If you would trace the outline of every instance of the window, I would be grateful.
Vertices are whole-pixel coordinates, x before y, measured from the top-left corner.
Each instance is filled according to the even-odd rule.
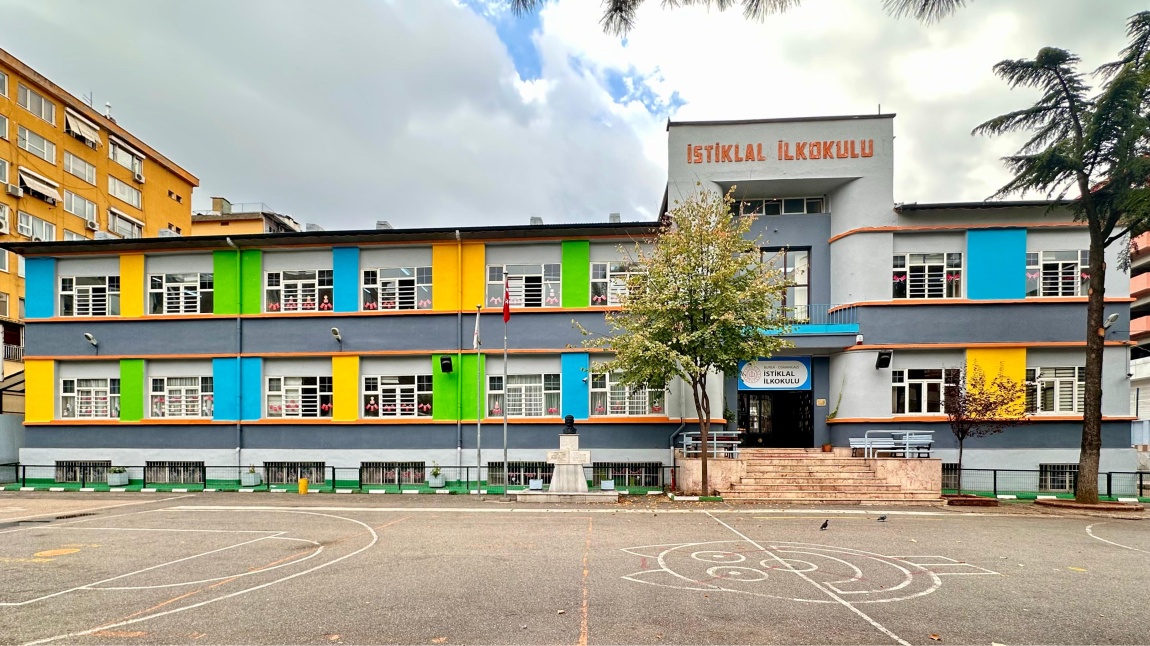
[[[810,249],[765,249],[762,253],[763,262],[782,272],[784,278],[790,286],[786,288],[782,305],[786,318],[793,320],[806,321],[810,319],[809,305],[810,279]]]
[[[55,165],[55,144],[41,136],[29,130],[23,126],[19,126],[18,131],[18,146],[22,149]]]
[[[616,416],[640,416],[664,414],[664,390],[645,387],[630,387],[619,382],[620,373],[592,373],[591,378],[591,416],[611,415]]]
[[[63,233],[63,241],[69,241],[88,240],[85,236],[79,233],[68,230],[65,229]]]
[[[906,369],[908,370],[892,370],[892,414],[909,414],[940,413],[944,412],[944,374],[947,386],[957,382],[960,371],[955,369]]]
[[[370,376],[363,379],[362,405],[364,417],[430,417],[432,410],[432,377],[428,375],[416,376]]]
[[[171,314],[212,313],[214,289],[213,273],[196,273],[163,274],[149,275],[148,281],[149,314]]]
[[[560,396],[560,374],[533,374],[531,375],[508,375],[506,388],[502,376],[488,376],[488,410],[491,416],[496,417],[504,415],[504,406],[509,417],[538,417],[546,415],[553,416],[559,414]]]
[[[9,169],[9,164],[6,160],[0,159],[0,184],[8,183]],[[2,129],[0,129],[0,134],[2,134]],[[2,121],[0,121],[0,125],[2,125]]]
[[[4,250],[0,250],[0,271],[7,272],[9,271],[8,251]]]
[[[118,179],[110,176],[109,179],[109,193],[115,197],[133,206],[138,209],[142,209],[142,196],[141,192]]]
[[[22,235],[32,238],[38,238],[44,241],[50,241],[55,240],[56,228],[53,224],[24,212],[18,212],[18,232]]]
[[[309,483],[320,484],[325,483],[326,467],[324,462],[265,462],[264,466],[267,482],[271,484],[297,484],[300,478],[307,478]]]
[[[333,307],[333,270],[290,270],[281,272],[267,272],[265,280],[265,309],[270,312],[309,311],[331,311]]]
[[[7,293],[0,292],[0,317],[9,317],[9,297]]]
[[[1069,251],[1052,251],[1028,252],[1026,256],[1027,262],[1026,276],[1027,280],[1027,297],[1087,296],[1089,277],[1089,255],[1087,250],[1071,250]]]
[[[54,125],[55,105],[36,92],[26,87],[22,84],[18,84],[18,95],[17,104],[29,111],[43,120]]]
[[[503,307],[504,277],[506,275],[510,307],[558,307],[560,303],[560,287],[561,268],[560,264],[536,264],[532,265],[494,265],[488,266],[487,298],[489,307]]]
[[[86,483],[107,482],[107,473],[112,461],[88,460],[82,461],[55,461],[55,482],[81,482]]]
[[[64,167],[65,171],[73,175],[82,179],[89,184],[96,185],[96,170],[95,166],[76,156],[69,152],[65,151],[64,160]]]
[[[361,484],[392,485],[422,485],[427,479],[426,462],[360,462],[360,480]]]
[[[65,190],[64,195],[64,207],[65,211],[89,221],[96,221],[97,213],[97,204],[69,191]]]
[[[17,272],[19,277],[25,277],[25,260],[23,256],[17,254],[18,263]],[[23,314],[21,314],[21,318],[23,318]],[[22,307],[20,311],[23,311]],[[23,299],[20,300],[23,302]]]
[[[267,379],[267,417],[287,417],[308,418],[331,417],[333,404],[333,388],[332,377],[272,377]]]
[[[65,113],[65,133],[95,149],[100,145],[101,141],[99,133],[99,127],[70,110],[66,108]]]
[[[175,417],[210,418],[214,414],[213,377],[166,377],[151,379],[150,401],[150,417]]]
[[[732,210],[735,215],[746,216],[821,213],[826,212],[824,197],[797,197],[795,198],[769,199],[753,199],[736,201],[732,206]]]
[[[43,177],[31,172],[21,167],[18,172],[18,178],[19,184],[25,192],[32,196],[54,205],[63,199],[58,189],[59,185]]]
[[[120,379],[64,379],[61,385],[61,412],[63,418],[95,418],[118,419],[120,412]]]
[[[1079,468],[1079,464],[1039,464],[1039,491],[1048,492],[1074,492]]]
[[[892,259],[893,274],[892,287],[892,296],[896,299],[927,299],[962,298],[962,253],[942,253],[912,254],[895,254]]]
[[[120,276],[94,276],[92,277],[61,277],[60,300],[60,316],[119,316]]]
[[[10,211],[6,205],[0,203],[0,230],[6,232],[10,231],[9,215]]]
[[[8,97],[8,78],[6,74],[0,71],[0,96]]]
[[[430,309],[432,304],[432,267],[409,267],[407,268],[385,268],[362,271],[362,306],[364,310],[397,310]]]
[[[1067,414],[1081,413],[1083,409],[1085,384],[1085,367],[1035,367],[1026,369],[1026,412],[1054,414],[1060,413]]]
[[[203,483],[206,479],[205,461],[145,461],[145,475],[144,480],[148,483],[184,484]]]
[[[512,485],[528,486],[531,480],[541,480],[545,486],[549,486],[552,480],[554,472],[554,465],[539,461],[511,461],[506,464],[508,473],[505,479],[504,474],[505,463],[501,461],[492,461],[487,463],[487,475],[486,480],[488,484],[501,485],[508,483]]]
[[[134,239],[143,237],[143,223],[120,212],[113,209],[109,209],[108,216],[108,231],[122,238],[127,238]]]
[[[109,158],[135,173],[142,173],[142,157],[137,153],[118,140],[109,137]]]
[[[628,293],[629,281],[632,276],[644,273],[640,265],[634,262],[620,261],[616,262],[591,262],[591,306],[598,306],[606,305],[611,306],[621,305]]]
[[[8,130],[8,120],[6,116],[0,114],[0,140],[5,140],[9,139]]]

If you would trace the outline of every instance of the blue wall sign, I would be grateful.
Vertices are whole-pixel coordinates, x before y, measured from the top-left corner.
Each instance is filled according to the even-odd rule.
[[[789,357],[787,358],[773,358],[739,362],[738,390],[811,390],[811,357]]]

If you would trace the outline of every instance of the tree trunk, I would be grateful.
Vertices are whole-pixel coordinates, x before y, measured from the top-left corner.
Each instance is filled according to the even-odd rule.
[[[706,392],[707,377],[705,371],[701,376],[694,378],[692,382],[693,396],[700,429],[701,496],[711,496],[708,471],[710,417],[709,412],[709,399]]]
[[[1101,243],[1101,236],[1092,230],[1089,254],[1089,290],[1088,294],[1083,428],[1079,461],[1076,501],[1084,503],[1098,503],[1098,476],[1101,441],[1102,412],[1101,408],[1102,396],[1101,384],[1106,331],[1103,327],[1105,283],[1105,249]]]
[[[958,462],[957,469],[958,467],[957,480],[957,489],[956,493],[961,496],[962,492],[962,476],[963,454],[963,448],[964,440],[960,437],[958,439],[959,447]]]

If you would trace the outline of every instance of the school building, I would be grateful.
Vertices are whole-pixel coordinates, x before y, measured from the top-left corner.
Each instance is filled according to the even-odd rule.
[[[8,248],[27,257],[26,464],[259,465],[294,475],[318,466],[390,468],[404,464],[475,465],[477,421],[482,424],[483,465],[502,463],[502,417],[509,415],[509,460],[537,466],[556,445],[564,415],[571,415],[594,462],[643,470],[673,463],[672,443],[697,423],[684,384],[630,391],[592,365],[610,356],[586,350],[574,320],[592,332],[606,332],[604,313],[616,307],[630,270],[617,246],[659,235],[655,221],[588,224],[284,233],[163,239],[7,243]],[[666,206],[696,189],[736,192],[739,217],[753,217],[764,255],[779,258],[791,283],[784,304],[792,320],[789,348],[774,357],[747,357],[736,374],[715,382],[716,420],[748,447],[842,446],[871,429],[934,431],[934,456],[954,462],[958,449],[946,422],[942,392],[949,371],[976,365],[1026,381],[1032,423],[966,444],[965,466],[1034,469],[1065,475],[1076,465],[1081,431],[1085,346],[1086,230],[1063,209],[1048,210],[1048,202],[896,204],[893,194],[894,115],[670,123]],[[1108,261],[1107,313],[1119,315],[1106,341],[1102,470],[1134,471],[1128,377],[1129,282],[1115,258]],[[503,379],[503,275],[510,283],[509,361]],[[477,305],[482,348],[472,349]]]

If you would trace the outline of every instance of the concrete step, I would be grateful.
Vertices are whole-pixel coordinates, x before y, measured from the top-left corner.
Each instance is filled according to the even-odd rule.
[[[779,458],[742,458],[743,462],[749,465],[767,465],[776,466],[799,465],[834,466],[853,466],[870,467],[862,458],[839,458],[815,459]]]
[[[731,484],[731,490],[743,492],[754,491],[766,492],[777,491],[788,491],[795,490],[813,492],[857,492],[862,493],[883,491],[888,492],[901,490],[899,486],[891,483],[880,482],[876,483],[853,484],[835,483],[812,484],[802,483],[752,484]]]
[[[743,500],[788,501],[802,502],[897,501],[936,501],[941,500],[939,494],[933,492],[917,491],[836,492],[789,490],[778,490],[769,492],[749,491],[729,491],[720,493],[724,499]]]
[[[765,484],[832,484],[836,483],[847,484],[862,484],[885,483],[885,481],[879,479],[873,474],[859,474],[859,477],[844,477],[840,475],[828,475],[819,477],[782,475],[767,477],[742,477],[739,482],[746,485]]]
[[[747,464],[746,469],[746,474],[760,474],[764,475],[805,473],[810,474],[841,473],[875,473],[874,469],[863,466],[818,465],[806,464],[784,465],[767,465]]]

